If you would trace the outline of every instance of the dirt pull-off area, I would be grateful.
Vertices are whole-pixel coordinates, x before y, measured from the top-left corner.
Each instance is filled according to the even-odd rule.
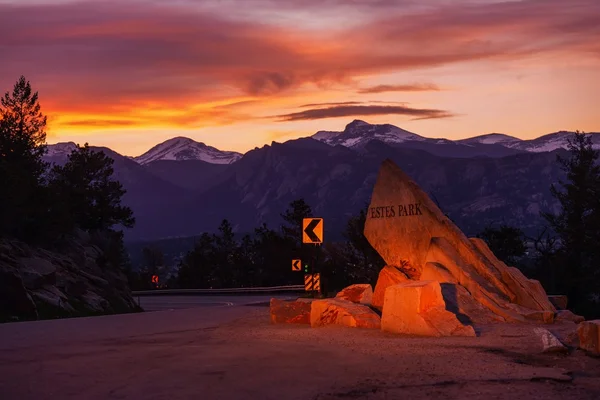
[[[58,347],[30,347],[4,351],[0,356],[0,398],[5,399],[204,399],[274,399],[442,399],[600,399],[600,359],[587,356],[572,348],[570,354],[542,354],[542,343],[532,324],[499,324],[483,326],[478,337],[408,337],[373,330],[335,326],[319,328],[287,324],[271,325],[267,308],[248,307],[249,314],[240,319],[211,328],[181,330],[108,339],[81,340]],[[574,330],[575,324],[569,323],[544,326],[561,339]]]

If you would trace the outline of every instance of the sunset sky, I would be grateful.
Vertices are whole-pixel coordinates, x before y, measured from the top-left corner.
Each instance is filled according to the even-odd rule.
[[[319,130],[340,130],[355,118],[374,123],[391,123],[424,136],[458,139],[497,131],[528,139],[559,130],[600,131],[600,0],[539,0],[505,1],[483,0],[131,0],[112,1],[84,0],[0,0],[0,90],[9,91],[20,75],[25,75],[39,93],[43,111],[50,117],[48,143],[71,141],[107,146],[125,155],[139,155],[157,143],[175,136],[186,136],[224,150],[244,151],[263,145],[309,135]]]

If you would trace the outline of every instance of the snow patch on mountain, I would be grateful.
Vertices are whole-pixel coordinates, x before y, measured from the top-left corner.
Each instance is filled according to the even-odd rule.
[[[54,144],[50,144],[46,146],[47,150],[45,157],[67,157],[71,152],[77,148],[76,144],[73,142],[61,142]]]
[[[568,148],[568,140],[573,136],[573,132],[565,131],[554,132],[531,140],[525,140],[514,143],[505,144],[505,146],[516,149],[531,152],[550,152],[561,148],[566,149]],[[592,147],[596,149],[600,149],[600,133],[589,133],[592,141]]]
[[[511,143],[521,142],[522,140],[518,138],[504,134],[498,133],[490,133],[492,134],[487,134],[457,141],[461,143],[471,144],[475,143],[484,144],[500,144],[505,145]]]
[[[408,141],[421,141],[426,139],[418,135],[389,124],[384,124],[380,125],[374,124],[370,124],[361,120],[354,120],[345,127],[344,131],[339,132],[331,131],[320,131],[313,135],[312,138],[334,146],[339,145],[352,148],[356,147],[360,147],[372,140],[379,140],[386,143],[402,143]]]
[[[142,155],[134,158],[134,160],[143,165],[158,160],[198,160],[214,164],[230,164],[241,158],[242,154],[231,151],[223,151],[207,145],[203,143],[194,141],[193,139],[182,137],[175,137],[155,146]]]

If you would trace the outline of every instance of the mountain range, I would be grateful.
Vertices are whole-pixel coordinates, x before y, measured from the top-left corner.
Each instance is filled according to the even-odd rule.
[[[324,217],[326,240],[338,239],[348,218],[368,204],[379,166],[384,159],[390,158],[424,188],[448,215],[468,234],[475,234],[488,225],[501,222],[520,227],[532,235],[543,225],[538,213],[542,210],[556,211],[558,206],[548,190],[562,175],[556,160],[556,154],[564,153],[568,138],[573,132],[560,131],[531,140],[524,140],[496,133],[456,141],[427,138],[391,125],[373,125],[356,119],[340,132],[320,131],[310,137],[266,145],[243,154],[221,150],[180,136],[157,145],[138,157],[123,156],[107,148],[95,147],[114,159],[115,176],[128,191],[123,201],[134,210],[137,221],[134,228],[126,232],[126,240],[155,240],[160,238],[193,236],[206,231],[215,231],[222,219],[228,218],[238,232],[248,232],[263,222],[275,227],[289,202],[302,197],[312,206],[314,215]],[[48,146],[47,160],[63,164],[75,143],[60,143]],[[600,148],[600,134],[592,134],[594,147]]]

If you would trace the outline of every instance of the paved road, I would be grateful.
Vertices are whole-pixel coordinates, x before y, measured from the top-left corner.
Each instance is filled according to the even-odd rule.
[[[261,304],[265,304],[273,297],[282,299],[291,298],[295,296],[285,295],[243,295],[239,296],[213,295],[179,295],[175,296],[167,295],[158,295],[156,296],[139,296],[136,299],[145,311],[159,311],[194,308],[205,307],[226,307],[238,305]]]
[[[164,311],[94,317],[77,318],[0,324],[0,371],[3,363],[3,352],[23,348],[34,350],[38,346],[57,346],[67,342],[71,345],[86,342],[128,338],[134,336],[159,334],[169,332],[183,331],[213,327],[244,316],[250,309],[249,305],[268,302],[272,297],[285,298],[289,296],[219,296],[217,301],[217,296],[190,296],[186,307],[172,296],[160,296],[160,300],[148,297],[149,309],[164,309]],[[140,297],[143,306],[145,301]]]

